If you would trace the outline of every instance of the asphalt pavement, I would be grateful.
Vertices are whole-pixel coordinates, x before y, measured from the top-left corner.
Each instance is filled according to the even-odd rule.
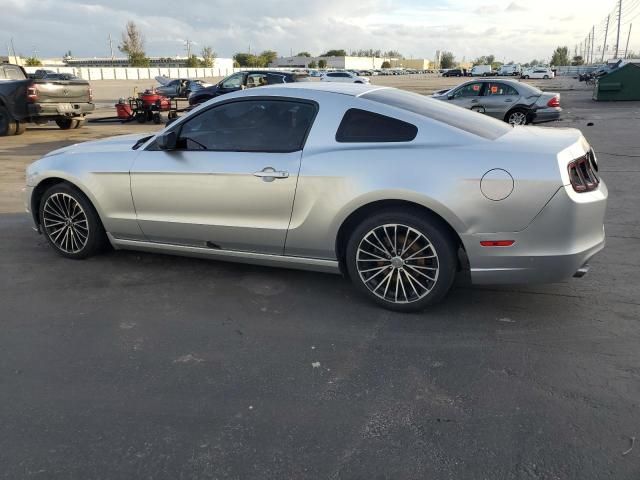
[[[598,152],[601,174],[610,189],[606,249],[593,260],[591,272],[584,278],[546,286],[473,288],[460,281],[443,303],[420,314],[402,315],[382,310],[360,297],[347,281],[338,276],[132,252],[112,252],[80,262],[57,257],[23,214],[0,214],[0,478],[5,479],[599,479],[640,479],[640,426],[640,103],[595,104],[581,90],[562,94],[568,120],[554,126],[579,126]]]

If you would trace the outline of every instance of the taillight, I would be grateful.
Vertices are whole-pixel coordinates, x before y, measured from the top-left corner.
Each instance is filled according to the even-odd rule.
[[[34,102],[37,101],[38,97],[38,92],[37,87],[33,86],[27,88],[27,98],[30,102]]]
[[[598,187],[600,180],[596,173],[597,167],[594,166],[597,165],[593,151],[591,151],[584,156],[568,164],[568,171],[572,187],[576,192],[581,193],[594,190]]]
[[[549,101],[547,104],[548,107],[560,107],[560,99],[556,96],[549,100]]]
[[[491,241],[482,241],[480,242],[481,246],[486,247],[510,247],[514,245],[516,241],[512,240],[493,240]]]
[[[88,89],[88,93],[89,101],[91,102],[93,98],[92,89],[90,88]]]

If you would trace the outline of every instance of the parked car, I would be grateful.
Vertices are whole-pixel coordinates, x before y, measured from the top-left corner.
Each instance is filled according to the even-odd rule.
[[[544,92],[528,84],[515,80],[499,79],[485,79],[466,82],[452,89],[435,92],[434,98],[488,115],[514,125],[523,125],[557,120],[561,117],[560,97],[559,93]]]
[[[83,126],[86,115],[92,112],[95,108],[92,99],[92,92],[89,82],[76,78],[29,78],[22,67],[9,64],[0,64],[0,136],[11,135],[19,135],[25,132],[27,123],[36,123],[40,124],[55,121],[59,128],[66,130]]]
[[[255,70],[248,70],[235,73],[223,79],[217,84],[197,91],[190,95],[188,99],[190,105],[198,105],[218,96],[245,89],[268,85],[275,85],[284,83],[305,82],[310,81],[308,75],[299,73],[279,71]]]
[[[491,65],[476,65],[471,68],[470,72],[470,76],[489,76],[493,74]]]
[[[550,79],[555,77],[555,73],[549,68],[543,67],[537,67],[535,68],[531,68],[527,69],[522,72],[521,77],[525,79]]]
[[[450,69],[442,73],[442,77],[462,77],[467,75],[467,74],[466,70],[462,69]]]
[[[460,269],[469,266],[470,279],[477,284],[551,282],[586,273],[588,261],[605,246],[603,223],[608,190],[597,174],[595,154],[578,129],[515,128],[490,118],[417,94],[391,88],[310,82],[237,91],[195,109],[154,136],[129,135],[72,145],[49,154],[27,167],[25,199],[37,228],[57,253],[76,260],[96,254],[108,242],[116,248],[142,250],[347,274],[360,292],[387,308],[400,311],[417,311],[444,298]]]
[[[343,71],[337,71],[333,72],[328,72],[323,75],[319,81],[330,82],[357,83],[365,84],[371,82],[368,78],[354,74],[353,72]]]
[[[188,98],[191,94],[200,90],[211,86],[211,84],[202,80],[181,78],[182,79],[170,79],[166,77],[156,77],[156,80],[162,85],[155,88],[155,91],[159,94],[171,98]]]
[[[70,73],[49,73],[39,78],[47,80],[77,80],[80,78]]]
[[[520,76],[522,71],[521,65],[517,64],[507,64],[501,66],[498,72],[497,71],[498,76]]]
[[[47,75],[57,73],[53,70],[47,69],[37,69],[34,73],[26,75],[30,78],[43,78]]]

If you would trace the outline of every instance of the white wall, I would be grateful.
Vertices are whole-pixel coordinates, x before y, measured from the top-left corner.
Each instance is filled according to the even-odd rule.
[[[173,78],[183,77],[190,78],[199,78],[222,77],[226,76],[238,70],[233,68],[233,60],[229,58],[217,58],[213,68],[156,68],[158,67],[144,68],[106,67],[105,68],[71,67],[25,67],[26,73],[33,73],[39,69],[45,69],[54,71],[58,73],[70,73],[84,79],[92,81],[117,79],[120,80],[129,80],[152,79],[159,75],[163,75]]]

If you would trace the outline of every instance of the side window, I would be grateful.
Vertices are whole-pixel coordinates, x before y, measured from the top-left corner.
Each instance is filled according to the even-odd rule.
[[[316,113],[315,104],[291,101],[269,100],[258,100],[241,101],[225,104],[211,108],[186,121],[181,128],[179,144],[180,148],[188,150],[266,152],[290,152],[301,150]]]
[[[485,93],[485,96],[517,96],[518,92],[512,87],[508,85],[500,83],[488,83]]]
[[[274,84],[278,84],[285,83],[286,81],[284,76],[282,75],[271,74],[267,74],[266,81],[267,79],[267,84],[271,85]]]
[[[225,80],[223,81],[222,86],[224,88],[237,88],[237,89],[241,88],[243,81],[244,73],[237,73],[232,75]]]
[[[336,73],[328,73],[327,76],[330,77],[339,77],[340,75]]]
[[[383,115],[359,109],[349,109],[345,114],[336,133],[336,141],[344,143],[373,142],[408,142],[413,140],[416,136],[418,131],[417,127],[409,123]]]
[[[457,90],[454,95],[455,98],[466,97],[473,97],[480,96],[482,89],[482,82],[475,82],[477,83],[472,83],[464,86]]]
[[[22,72],[19,68],[12,66],[6,66],[5,69],[5,74],[7,79],[14,80],[20,80],[24,79]]]
[[[247,80],[246,84],[247,88],[251,88],[256,87],[267,85],[267,76],[268,75],[260,73],[262,74],[250,74],[247,76]]]

